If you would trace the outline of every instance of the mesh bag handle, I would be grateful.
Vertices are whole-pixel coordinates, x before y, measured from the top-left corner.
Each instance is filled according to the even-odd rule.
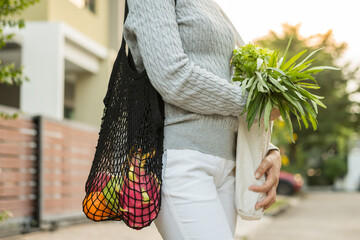
[[[83,213],[90,219],[94,221],[106,221],[111,220],[124,221],[126,225],[134,229],[140,229],[150,225],[160,212],[161,200],[163,140],[164,136],[164,103],[161,96],[153,87],[145,71],[137,73],[130,49],[126,55],[126,43],[123,35],[121,46],[113,66],[106,94],[103,100],[104,107],[96,149],[88,178],[85,185],[86,194],[83,203]],[[124,23],[128,14],[128,6],[125,0],[125,12]]]

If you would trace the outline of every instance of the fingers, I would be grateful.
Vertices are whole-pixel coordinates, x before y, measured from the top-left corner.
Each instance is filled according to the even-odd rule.
[[[266,180],[263,185],[252,185],[247,189],[257,192],[269,192],[271,188],[275,185],[277,185],[278,180],[276,179],[275,174],[273,170],[269,170],[267,175]]]
[[[271,150],[267,156],[265,157],[256,171],[255,176],[258,180],[266,171],[267,175],[266,180],[264,184],[259,186],[253,185],[249,187],[249,190],[264,192],[265,190],[265,192],[269,191],[272,186],[278,184],[280,172],[281,164],[281,158],[280,153],[276,150]]]
[[[275,149],[270,149],[266,157],[264,158],[268,158],[268,161],[271,162],[272,165],[280,171],[281,167],[281,155],[279,151]]]
[[[255,209],[259,209],[259,208],[263,207],[265,211],[269,207],[276,202],[276,187],[274,186],[267,194],[267,196],[260,202],[259,202],[255,205]]]
[[[257,169],[255,174],[255,178],[258,179],[270,168],[271,168],[273,164],[272,159],[270,155],[269,155],[265,157],[262,161],[260,165]]]
[[[270,190],[273,185],[277,185],[278,183],[279,175],[279,171],[278,166],[274,167],[274,163],[277,158],[279,158],[279,154],[278,151],[271,151],[263,160],[260,165],[256,171],[255,176],[258,180],[266,171],[267,175],[266,180],[264,184],[259,186],[255,185],[250,186],[249,189],[258,192],[266,192]]]
[[[278,185],[281,165],[281,158],[280,153],[276,150],[272,150],[274,151],[269,151],[268,155],[265,157],[256,171],[255,177],[258,179],[266,172],[266,180],[264,184],[259,186],[255,185],[251,185],[248,189],[256,192],[265,192],[267,196],[266,196],[264,200],[256,204],[256,209],[263,207],[264,210],[270,207],[276,200],[276,189]]]

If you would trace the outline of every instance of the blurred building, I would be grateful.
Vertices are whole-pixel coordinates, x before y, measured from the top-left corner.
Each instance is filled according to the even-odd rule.
[[[15,107],[30,115],[38,114],[61,120],[65,118],[72,119],[98,127],[100,122],[103,109],[102,101],[105,95],[112,66],[121,42],[124,0],[40,0],[40,2],[26,9],[22,16],[26,21],[26,27],[19,31],[15,31],[15,36],[13,41],[0,51],[0,57],[4,64],[13,62],[18,66],[23,65],[25,74],[31,80],[18,87],[0,85],[0,105]]]

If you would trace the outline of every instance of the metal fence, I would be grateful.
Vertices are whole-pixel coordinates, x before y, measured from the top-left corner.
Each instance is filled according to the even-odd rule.
[[[5,222],[0,224],[0,236],[6,236],[26,232],[40,228],[53,227],[66,222],[86,220],[82,212],[82,200],[85,195],[84,187],[91,165],[98,135],[98,129],[70,121],[60,121],[40,116],[21,116],[14,120],[8,120],[0,119],[0,210],[8,210],[14,215]]]

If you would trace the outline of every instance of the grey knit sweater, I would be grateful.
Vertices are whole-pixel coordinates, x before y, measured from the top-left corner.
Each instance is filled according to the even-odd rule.
[[[228,159],[235,160],[237,130],[238,126],[238,117],[243,109],[247,96],[243,95],[240,87],[231,83],[232,72],[229,64],[235,45],[242,42],[234,27],[219,6],[212,0],[177,0],[176,7],[174,0],[128,0],[129,13],[124,26],[124,37],[133,55],[136,67],[138,71],[146,70],[152,84],[162,97],[165,103],[164,149],[191,149]]]

